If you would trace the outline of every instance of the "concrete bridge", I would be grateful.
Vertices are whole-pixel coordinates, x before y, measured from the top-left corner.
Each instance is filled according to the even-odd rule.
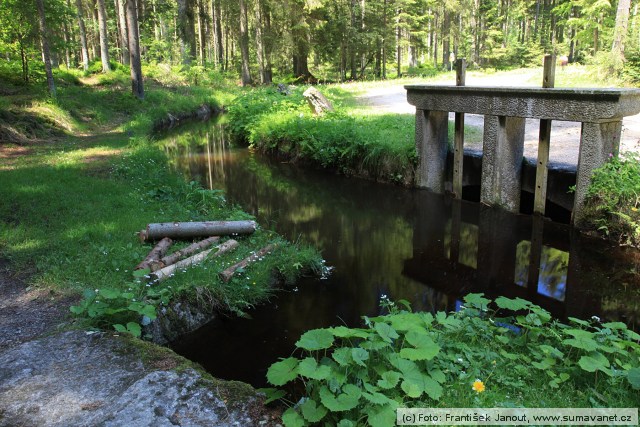
[[[416,144],[419,162],[416,179],[416,186],[438,193],[444,193],[447,173],[448,131],[448,112],[480,114],[484,116],[483,150],[481,188],[481,203],[498,206],[515,213],[519,213],[524,143],[525,118],[541,119],[541,142],[539,147],[535,193],[536,211],[543,214],[547,189],[548,129],[552,120],[581,122],[581,133],[572,221],[577,227],[581,224],[586,193],[594,170],[603,165],[610,155],[618,154],[623,117],[640,113],[640,89],[590,89],[490,87],[406,85],[408,103],[416,107]],[[461,193],[463,125],[456,126],[456,142],[453,171],[453,192],[459,198]],[[546,139],[542,136],[544,127],[547,135]]]

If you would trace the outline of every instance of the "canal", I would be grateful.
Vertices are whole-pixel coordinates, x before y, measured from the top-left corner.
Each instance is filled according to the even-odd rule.
[[[224,190],[227,199],[255,216],[262,227],[273,229],[290,240],[303,242],[319,249],[331,270],[327,277],[302,279],[295,287],[277,292],[268,304],[252,309],[246,318],[225,318],[216,320],[171,345],[178,353],[201,364],[215,377],[244,381],[258,387],[266,385],[265,373],[270,364],[291,354],[300,335],[309,329],[337,325],[360,326],[362,316],[380,314],[379,301],[384,295],[393,300],[406,299],[416,311],[458,310],[465,293],[482,292],[493,298],[501,295],[528,299],[542,306],[561,319],[569,317],[620,320],[638,331],[640,304],[639,256],[636,251],[622,248],[572,232],[569,225],[536,220],[529,216],[508,214],[473,202],[455,201],[446,196],[327,173],[276,160],[231,144],[220,122],[189,126],[167,136],[160,141],[175,168],[189,179],[198,181],[206,188]]]

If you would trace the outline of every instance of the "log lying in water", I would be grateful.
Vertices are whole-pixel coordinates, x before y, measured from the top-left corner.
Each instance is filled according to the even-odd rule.
[[[257,226],[256,221],[243,220],[245,221],[216,221],[194,222],[151,223],[147,225],[146,229],[141,231],[139,235],[141,242],[160,239],[164,237],[169,237],[174,239],[200,237],[219,236],[237,234],[251,234],[256,230]]]
[[[165,237],[153,248],[142,262],[135,267],[135,270],[142,270],[140,269],[150,268],[153,263],[159,261],[164,255],[172,243],[172,239]]]
[[[217,235],[195,243],[193,244],[155,261],[151,262],[150,267],[152,272],[163,268],[170,265],[174,264],[180,260],[198,252],[202,251],[210,247],[220,239]]]
[[[161,281],[166,279],[176,272],[178,269],[187,268],[200,263],[204,261],[207,257],[215,248],[212,248],[201,252],[183,260],[156,271],[150,275],[151,279],[154,280]],[[211,257],[216,257],[224,253],[235,249],[239,244],[236,240],[230,239],[219,246],[217,251]]]
[[[221,278],[225,283],[230,280],[238,269],[246,267],[247,265],[256,261],[260,258],[264,256],[275,249],[277,245],[271,244],[262,249],[234,265],[228,268],[219,274]]]

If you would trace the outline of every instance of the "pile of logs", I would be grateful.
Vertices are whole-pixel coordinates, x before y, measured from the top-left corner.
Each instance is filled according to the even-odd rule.
[[[143,261],[136,266],[135,270],[150,270],[149,275],[152,281],[161,281],[171,276],[176,272],[201,263],[208,258],[217,257],[238,247],[239,243],[232,238],[214,247],[222,236],[244,235],[253,233],[257,227],[255,221],[218,221],[194,222],[152,223],[138,233],[142,242],[159,241]],[[254,262],[274,250],[276,246],[270,244],[246,258],[222,271],[219,276],[225,283],[231,280],[236,271]],[[205,239],[194,243],[170,254],[166,255],[173,242],[173,239],[191,239],[198,237],[206,237]]]

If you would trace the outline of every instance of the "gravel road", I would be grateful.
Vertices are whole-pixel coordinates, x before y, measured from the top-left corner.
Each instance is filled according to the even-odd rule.
[[[568,166],[576,166],[578,161],[578,151],[580,136],[580,122],[553,121],[551,133],[550,162],[556,164],[562,164]],[[402,84],[370,90],[359,98],[363,104],[374,106],[376,113],[414,114],[416,108],[407,103],[405,90]],[[504,76],[495,76],[491,75],[473,78],[467,77],[466,82],[467,86],[505,86],[534,87],[531,74],[525,73],[520,76],[510,75],[506,80]],[[640,114],[624,118],[621,142],[621,151],[640,151]],[[536,162],[539,131],[539,121],[534,119],[527,119],[525,129],[525,144],[524,155],[533,162]],[[474,126],[482,129],[484,119],[483,115],[465,114],[465,126]],[[465,150],[482,150],[482,145],[481,141],[465,141]],[[443,81],[432,84],[451,84],[451,82]],[[452,112],[449,120],[453,120]]]

